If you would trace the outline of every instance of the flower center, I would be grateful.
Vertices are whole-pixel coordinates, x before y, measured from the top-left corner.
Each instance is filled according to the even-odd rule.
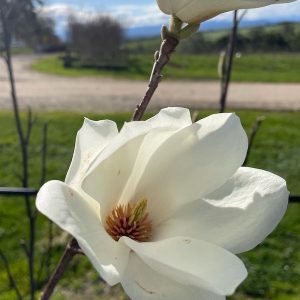
[[[118,241],[122,236],[126,236],[134,240],[139,242],[143,242],[148,241],[151,236],[152,226],[147,210],[147,199],[143,199],[134,205],[129,204],[123,205],[119,205],[113,209],[106,219],[106,231],[114,240]]]

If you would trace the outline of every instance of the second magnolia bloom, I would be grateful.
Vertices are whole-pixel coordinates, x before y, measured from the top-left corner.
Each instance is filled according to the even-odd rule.
[[[115,122],[106,120],[96,122],[87,119],[77,136],[73,159],[65,182],[50,181],[41,188],[37,198],[37,208],[63,229],[74,236],[101,276],[111,285],[120,282],[132,300],[224,300],[226,295],[231,295],[248,274],[243,263],[235,254],[250,250],[262,241],[275,228],[287,208],[288,194],[285,181],[276,175],[262,170],[241,167],[247,152],[247,137],[236,114],[214,114],[193,124],[189,111],[183,108],[168,108],[162,110],[154,117],[146,121],[126,123],[119,133]]]
[[[188,23],[194,23],[199,24],[208,19],[212,18],[221,13],[233,10],[241,9],[245,9],[256,8],[270,5],[275,4],[291,2],[296,0],[157,0],[158,5],[163,12],[170,15],[174,15],[178,17],[181,21]]]

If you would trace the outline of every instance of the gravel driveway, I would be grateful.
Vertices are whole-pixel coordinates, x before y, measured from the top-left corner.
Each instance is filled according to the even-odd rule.
[[[16,56],[14,60],[17,90],[21,107],[31,106],[35,110],[56,110],[109,112],[122,111],[132,111],[143,95],[148,84],[144,81],[136,81],[121,79],[94,77],[71,78],[42,74],[30,70],[30,65],[39,57],[35,56]],[[277,84],[255,83],[233,83],[230,88],[228,103],[228,108],[250,108],[280,110],[300,110],[300,84]],[[167,106],[182,106],[194,108],[218,108],[219,83],[215,81],[192,81],[188,80],[174,81],[165,79],[160,85],[152,101],[151,108],[157,108]],[[11,109],[10,91],[5,66],[1,60],[0,67],[0,109]]]

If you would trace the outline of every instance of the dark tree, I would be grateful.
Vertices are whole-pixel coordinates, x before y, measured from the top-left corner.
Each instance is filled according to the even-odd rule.
[[[31,46],[35,49],[42,52],[51,52],[64,50],[64,45],[56,34],[55,31],[55,24],[52,18],[38,16],[36,21],[36,25],[34,29],[33,35],[32,44]]]
[[[95,19],[84,23],[72,19],[69,24],[69,40],[71,51],[77,54],[82,64],[94,66],[109,66],[118,64],[122,58],[122,48],[124,41],[124,34],[121,25],[116,21],[109,17],[99,17]]]
[[[32,31],[31,30],[34,26],[36,20],[35,5],[39,2],[32,0],[1,0],[0,11],[1,52],[3,58],[6,64],[8,73],[11,90],[11,95],[15,122],[20,145],[22,165],[22,173],[20,176],[22,187],[27,188],[29,185],[29,153],[28,149],[33,121],[31,111],[28,112],[28,121],[26,125],[22,124],[19,109],[14,74],[11,49],[13,40],[18,38],[28,42],[31,38]],[[22,242],[22,248],[23,248],[27,258],[28,264],[30,299],[34,300],[36,288],[35,275],[35,269],[34,265],[35,259],[35,236],[36,214],[35,207],[29,196],[25,195],[24,198],[26,212],[29,222],[29,235],[27,241]]]
[[[32,44],[34,33],[37,27],[37,14],[35,8],[42,2],[38,0],[1,0],[0,10],[1,14],[0,19],[0,29],[3,35],[5,30],[8,36],[10,45],[14,39],[25,41],[25,43]]]

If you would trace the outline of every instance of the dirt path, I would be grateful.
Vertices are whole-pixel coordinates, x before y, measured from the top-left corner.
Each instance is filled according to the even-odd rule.
[[[108,112],[121,111],[131,111],[140,100],[145,90],[147,83],[143,81],[135,81],[96,77],[69,78],[42,74],[30,70],[29,66],[38,57],[34,56],[19,56],[14,58],[14,64],[18,94],[21,107],[31,106],[35,110],[56,110]],[[300,110],[300,84],[233,83],[230,88],[228,103],[229,108],[259,108],[279,110]],[[165,80],[161,84],[153,99],[151,107],[155,108],[167,106],[180,106],[206,108],[218,108],[219,83],[215,81],[200,82],[194,81],[173,81]],[[11,105],[8,82],[4,65],[1,61],[0,66],[0,109],[10,109]]]

